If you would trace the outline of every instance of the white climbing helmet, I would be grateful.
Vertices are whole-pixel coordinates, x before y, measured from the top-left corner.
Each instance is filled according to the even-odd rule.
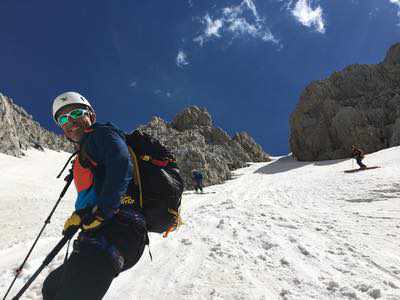
[[[62,108],[68,105],[73,104],[81,104],[86,106],[93,110],[92,106],[91,105],[87,99],[80,94],[76,92],[65,92],[56,97],[53,102],[52,111],[53,119],[54,119],[56,123],[57,121],[55,118],[58,111]]]

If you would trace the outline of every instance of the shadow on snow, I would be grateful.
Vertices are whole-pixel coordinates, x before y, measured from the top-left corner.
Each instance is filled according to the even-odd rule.
[[[292,156],[288,155],[289,156],[282,157],[275,161],[257,170],[255,173],[270,174],[275,174],[289,171],[295,169],[303,167],[308,165],[321,166],[327,166],[337,164],[345,161],[349,159],[332,160],[318,161],[307,162],[299,161],[294,160]]]

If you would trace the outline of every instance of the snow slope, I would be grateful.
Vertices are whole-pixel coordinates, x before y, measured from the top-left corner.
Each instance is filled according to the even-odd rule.
[[[203,196],[189,191],[184,194],[182,212],[185,225],[166,239],[151,234],[152,262],[146,249],[141,261],[132,269],[119,275],[114,281],[105,298],[109,300],[148,299],[378,299],[400,299],[400,184],[398,180],[400,172],[400,146],[368,155],[365,160],[366,165],[379,165],[383,168],[348,174],[342,172],[355,166],[351,159],[310,163],[297,162],[288,157],[279,157],[268,163],[258,163],[234,172],[234,178],[224,184],[206,188]],[[12,279],[12,270],[18,267],[44,222],[63,186],[63,182],[54,178],[69,154],[50,151],[42,152],[30,150],[23,159],[0,155],[1,178],[0,183],[0,271],[0,291],[5,292]],[[61,237],[62,224],[72,210],[75,188],[71,188],[44,234],[11,294],[12,297],[40,264],[49,251]],[[64,250],[50,266],[46,268],[26,293],[22,299],[41,299],[40,292],[42,281],[49,272],[63,261]]]

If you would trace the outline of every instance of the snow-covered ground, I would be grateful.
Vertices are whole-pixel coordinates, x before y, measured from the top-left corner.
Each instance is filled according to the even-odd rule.
[[[347,174],[342,171],[356,167],[351,160],[343,160],[308,163],[297,162],[288,157],[279,157],[268,163],[258,163],[234,172],[234,178],[224,184],[206,188],[202,196],[189,191],[184,194],[182,212],[185,225],[165,239],[157,235],[151,235],[152,262],[146,250],[138,265],[115,279],[105,298],[109,300],[150,299],[400,299],[400,146],[368,155],[364,162],[368,165],[381,165],[379,169]],[[69,154],[47,150],[43,152],[31,150],[21,159],[0,154],[1,179],[0,184],[0,290],[3,296],[13,277],[13,270],[19,266],[57,199],[65,182],[54,178]],[[55,214],[11,294],[9,300],[41,263],[46,255],[61,237],[62,224],[72,210],[75,190],[72,186]],[[21,299],[41,299],[40,293],[42,281],[49,272],[62,262],[65,250],[50,264]]]

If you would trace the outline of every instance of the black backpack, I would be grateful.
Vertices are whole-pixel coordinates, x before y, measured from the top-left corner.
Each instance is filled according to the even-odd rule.
[[[136,189],[137,206],[143,212],[147,225],[147,230],[150,232],[164,233],[164,236],[181,224],[179,212],[184,185],[181,175],[173,154],[156,139],[145,133],[135,129],[134,133],[126,134],[126,140],[131,156],[134,167],[134,178],[132,186]]]

